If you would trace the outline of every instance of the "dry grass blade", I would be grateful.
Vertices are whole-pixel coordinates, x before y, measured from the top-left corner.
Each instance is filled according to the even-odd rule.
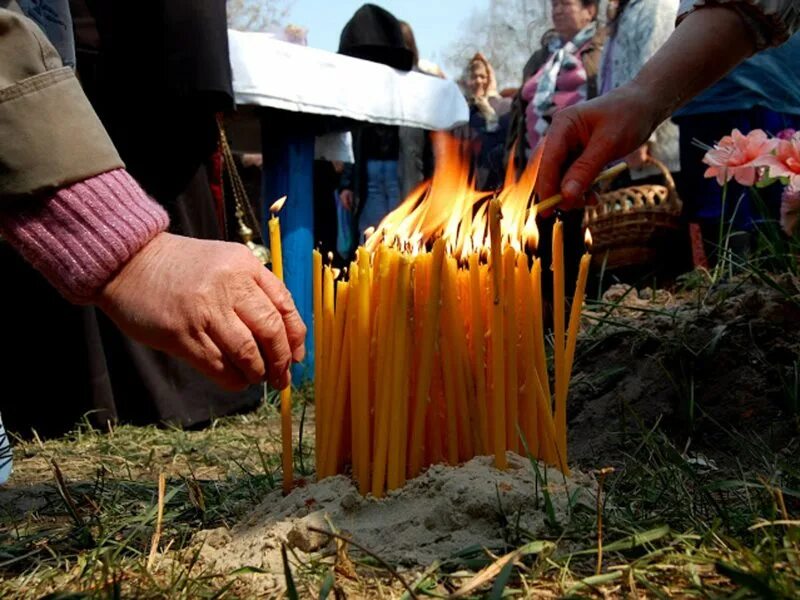
[[[483,569],[471,579],[454,592],[449,598],[455,599],[465,597],[471,595],[474,591],[487,584],[497,577],[508,564],[512,564],[516,562],[526,555],[534,554],[538,554],[551,545],[550,543],[537,541],[526,545],[499,558],[490,565]]]
[[[164,471],[159,474],[158,487],[158,504],[156,526],[153,536],[147,563],[147,569],[150,570],[154,563],[157,554],[162,532],[165,494],[166,481]]]
[[[357,548],[380,563],[382,567],[388,571],[392,576],[402,584],[411,598],[417,600],[418,596],[412,588],[399,573],[399,572],[382,558],[362,545],[340,534],[314,527],[308,527],[309,531],[322,534],[347,543]]]

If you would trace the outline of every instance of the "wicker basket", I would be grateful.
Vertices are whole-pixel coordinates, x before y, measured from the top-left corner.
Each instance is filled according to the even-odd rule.
[[[662,243],[679,230],[679,220],[682,209],[682,203],[678,196],[674,180],[666,166],[659,161],[651,158],[650,162],[661,171],[666,185],[651,184],[627,187],[600,194],[596,205],[585,207],[584,225],[591,230],[593,241],[593,260],[599,264],[605,263],[607,270],[642,265],[656,261]]]

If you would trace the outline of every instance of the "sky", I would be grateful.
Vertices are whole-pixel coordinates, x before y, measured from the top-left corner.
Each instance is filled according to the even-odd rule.
[[[442,50],[458,37],[460,30],[473,11],[486,8],[490,0],[373,0],[373,3],[383,7],[400,19],[408,21],[413,28],[421,57],[436,62],[442,62]],[[292,6],[288,22],[308,28],[308,46],[334,51],[338,49],[339,36],[345,24],[366,0],[295,0]]]

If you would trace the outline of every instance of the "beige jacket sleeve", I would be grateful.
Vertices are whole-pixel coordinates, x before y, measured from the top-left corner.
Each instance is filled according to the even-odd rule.
[[[781,44],[800,29],[800,1],[796,0],[681,0],[679,13],[678,22],[688,13],[703,6],[726,5],[736,9],[748,23],[752,29],[758,50]]]
[[[27,197],[77,182],[107,171],[124,166],[115,148],[91,106],[72,70],[62,66],[58,53],[35,23],[13,10],[0,8],[0,133],[0,203],[13,198]],[[8,2],[0,2],[0,7],[6,6]]]

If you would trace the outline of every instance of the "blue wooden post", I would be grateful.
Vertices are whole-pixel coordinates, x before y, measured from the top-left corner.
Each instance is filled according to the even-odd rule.
[[[312,273],[312,259],[314,223],[313,196],[314,136],[306,133],[290,133],[277,122],[273,112],[268,119],[262,120],[263,177],[262,184],[264,202],[262,231],[266,232],[270,204],[285,194],[288,200],[279,214],[281,226],[285,282],[308,329],[305,362],[293,367],[293,383],[297,385],[313,378],[314,364]]]

